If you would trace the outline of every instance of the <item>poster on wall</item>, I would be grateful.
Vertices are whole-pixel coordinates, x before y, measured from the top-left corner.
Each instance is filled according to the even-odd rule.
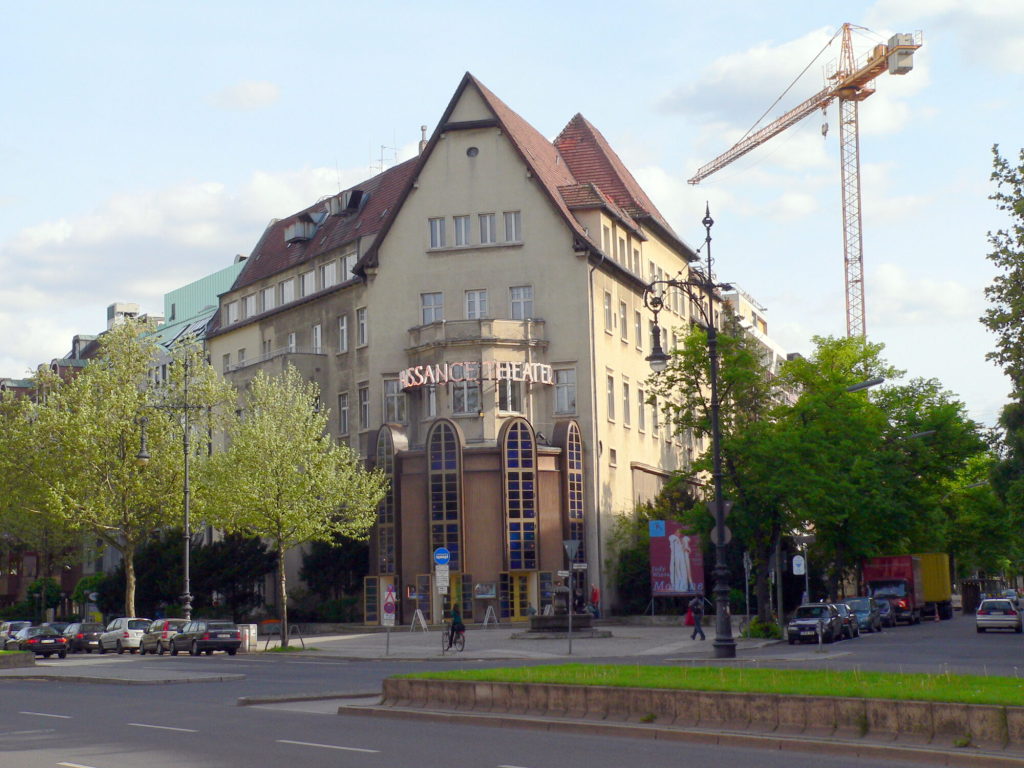
[[[649,522],[651,577],[652,595],[665,597],[704,594],[704,568],[700,537],[690,533],[686,527],[677,521],[654,520]]]

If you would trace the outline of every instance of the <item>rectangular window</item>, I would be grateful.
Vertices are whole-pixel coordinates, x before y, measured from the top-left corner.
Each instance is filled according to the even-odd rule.
[[[423,406],[423,418],[435,418],[437,414],[437,408],[436,387],[431,385],[422,388]]]
[[[297,338],[295,332],[290,332],[287,336],[287,352],[293,353],[297,351]]]
[[[385,379],[383,393],[384,419],[385,423],[396,423],[403,424],[406,420],[406,400],[405,393],[401,390],[398,379]]]
[[[276,305],[276,287],[263,288],[260,293],[261,297],[262,311],[265,312],[273,309]]]
[[[343,353],[347,352],[349,343],[348,338],[348,319],[346,314],[338,317],[338,352]]]
[[[261,343],[261,347],[262,359],[266,360],[270,358],[272,353],[272,339],[263,339]]]
[[[338,395],[338,430],[340,435],[347,435],[349,432],[349,394],[346,392]]]
[[[651,418],[652,434],[656,435],[659,429],[659,415],[657,398],[652,396],[651,405]]]
[[[612,310],[612,294],[605,290],[603,302],[605,331],[608,333],[612,332],[613,317]]]
[[[602,231],[602,249],[605,253],[610,255],[611,241],[611,229],[607,226],[603,226]]]
[[[322,346],[322,325],[318,323],[312,326],[312,350],[314,354],[319,354],[323,351]]]
[[[470,216],[466,215],[454,216],[454,234],[456,246],[465,246],[470,244],[471,240],[471,233]]]
[[[639,249],[633,249],[632,270],[635,274],[640,275],[641,273],[641,258]]]
[[[421,293],[421,320],[423,325],[438,322],[444,319],[443,293],[439,292]]]
[[[619,302],[619,321],[621,338],[623,342],[628,342],[627,306],[625,302]]]
[[[230,352],[222,355],[222,372],[226,373],[229,371],[231,364],[231,357]]]
[[[636,348],[642,350],[643,348],[643,331],[642,316],[640,311],[634,311],[634,324],[635,344]]]
[[[607,395],[607,408],[608,410],[607,419],[614,421],[615,417],[616,400],[615,395],[615,385],[614,378],[611,374],[606,377]]]
[[[624,237],[618,237],[618,248],[616,257],[619,262],[625,266],[628,266],[628,254],[626,245],[626,241]]]
[[[532,318],[533,314],[533,291],[532,286],[515,286],[510,289],[510,299],[511,319],[516,320],[523,320]]]
[[[496,235],[495,214],[491,213],[486,214],[480,214],[478,218],[480,233],[480,243],[485,244],[496,243]]]
[[[484,288],[465,291],[465,315],[467,319],[479,319],[488,317],[488,310],[487,291]]]
[[[623,376],[622,387],[623,424],[628,427],[631,422],[630,386],[628,380]]]
[[[280,283],[281,291],[281,303],[284,304],[294,301],[295,297],[295,279],[288,279]]]
[[[359,425],[361,429],[368,429],[370,421],[369,408],[369,387],[365,385],[359,387],[358,391]]]
[[[576,370],[572,368],[555,370],[555,413],[576,413]]]
[[[522,412],[522,383],[517,381],[505,380],[498,383],[499,397],[499,410],[506,412]]]
[[[368,334],[367,311],[365,307],[356,309],[357,339],[357,347],[368,345]]]
[[[340,274],[340,280],[343,282],[352,278],[354,269],[357,261],[357,253],[353,251],[342,256],[340,262],[341,267]]]
[[[316,292],[315,273],[312,269],[310,271],[303,273],[299,276],[300,292],[300,296],[303,297],[311,295]]]
[[[243,365],[246,359],[246,348],[240,348],[237,353],[237,363],[239,366]]]
[[[243,297],[243,316],[246,318],[251,318],[258,314],[257,305],[257,298],[256,293]]]
[[[522,238],[521,233],[521,213],[518,211],[504,212],[505,236],[505,241],[512,243],[521,242]]]
[[[445,219],[442,217],[429,219],[430,248],[442,248],[446,246],[445,229]]]
[[[638,389],[638,408],[637,413],[638,421],[637,425],[639,431],[644,432],[646,427],[645,414],[646,403],[644,401],[645,397],[643,389]]]
[[[233,301],[228,303],[226,309],[226,321],[229,325],[239,322],[239,317],[240,307],[238,301]]]
[[[337,263],[334,261],[319,266],[319,275],[321,288],[328,288],[336,284]]]
[[[480,412],[480,391],[479,382],[475,381],[464,381],[452,383],[453,407],[453,413],[458,414],[476,414]]]

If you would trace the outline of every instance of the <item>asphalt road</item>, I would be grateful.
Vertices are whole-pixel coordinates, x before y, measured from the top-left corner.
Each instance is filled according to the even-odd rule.
[[[238,707],[237,698],[298,694],[352,694],[379,691],[383,676],[426,668],[538,663],[524,660],[474,660],[464,655],[444,660],[353,660],[254,654],[229,657],[76,656],[39,667],[67,671],[95,669],[158,674],[161,670],[244,675],[242,680],[162,685],[95,684],[0,678],[0,768],[104,768],[297,765],[307,768],[322,766],[389,766],[520,768],[601,768],[728,765],[775,766],[896,766],[894,761],[793,752],[775,752],[695,744],[352,716],[336,714],[339,700]],[[1011,675],[1024,666],[1024,637],[1010,633],[975,634],[972,618],[901,628],[823,647],[772,645],[742,653],[740,663],[787,666],[935,671],[946,670]],[[609,657],[609,661],[676,664],[708,662],[706,645],[701,657],[677,654]]]

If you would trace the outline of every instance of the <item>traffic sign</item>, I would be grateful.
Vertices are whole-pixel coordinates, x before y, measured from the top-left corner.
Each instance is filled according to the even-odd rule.
[[[805,575],[805,560],[803,556],[799,555],[794,555],[792,562],[792,570],[794,575]]]
[[[570,562],[574,559],[578,550],[580,543],[580,541],[576,539],[567,539],[563,541],[563,546],[569,558]]]
[[[396,617],[396,598],[394,584],[389,584],[386,593],[384,600],[382,618],[381,616],[382,625],[389,627],[394,626]]]
[[[729,515],[733,506],[733,502],[729,500],[722,500],[723,518],[727,518]],[[716,515],[717,504],[714,502],[709,502],[707,506],[708,512],[714,518]]]
[[[573,563],[571,567],[575,571],[583,571],[587,570],[588,564],[585,562],[581,563]]]
[[[719,530],[717,524],[712,530],[712,543],[716,545],[720,544],[725,545],[731,541],[732,534],[729,528],[723,524],[722,526],[723,530],[723,534],[720,542],[719,537]]]
[[[446,565],[450,562],[451,554],[447,548],[443,547],[439,547],[434,550],[433,556],[435,564],[440,565]]]
[[[446,565],[435,565],[435,583],[439,590],[442,588],[447,589],[450,582],[450,573],[449,566],[445,564]]]
[[[568,578],[570,574],[570,571],[566,570],[558,570],[556,573],[558,577],[564,578]]]

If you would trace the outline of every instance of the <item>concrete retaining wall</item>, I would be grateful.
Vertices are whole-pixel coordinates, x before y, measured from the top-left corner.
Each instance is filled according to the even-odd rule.
[[[0,669],[27,667],[34,666],[34,654],[26,652],[8,653],[0,654]]]
[[[382,704],[394,706],[636,722],[764,733],[783,733],[955,747],[971,746],[1024,752],[1024,707],[1015,707],[848,698],[586,686],[484,682],[385,679]]]

